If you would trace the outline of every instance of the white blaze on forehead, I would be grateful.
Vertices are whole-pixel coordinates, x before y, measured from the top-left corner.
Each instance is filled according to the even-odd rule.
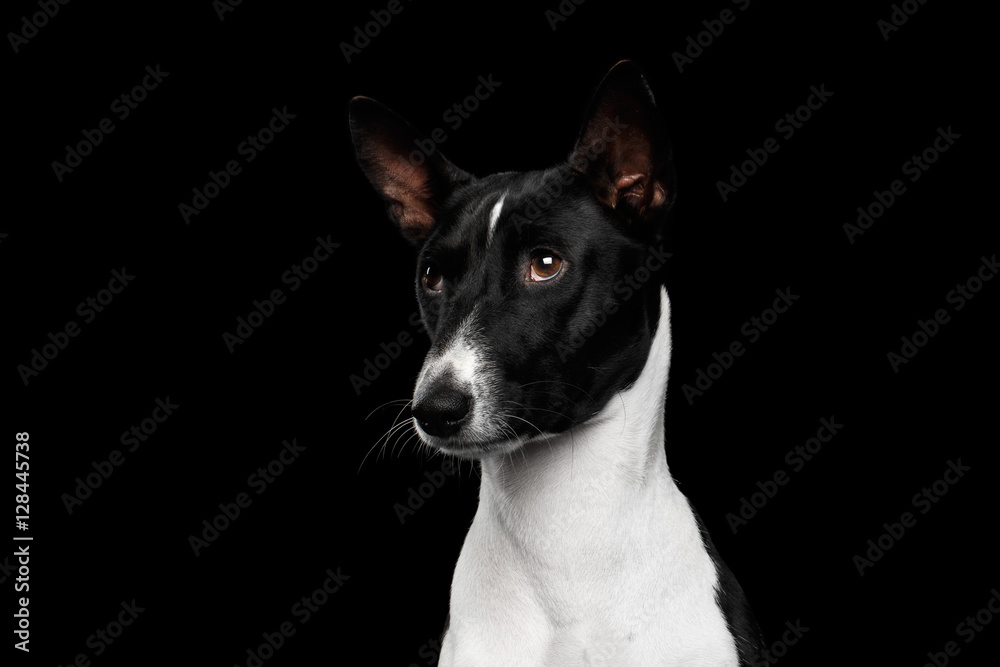
[[[503,194],[500,198],[494,205],[491,210],[489,221],[488,241],[487,246],[492,240],[493,234],[502,209],[506,194]]]

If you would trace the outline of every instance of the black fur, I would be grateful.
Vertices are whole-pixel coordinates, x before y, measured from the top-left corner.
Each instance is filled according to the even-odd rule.
[[[706,548],[710,557],[715,565],[719,581],[716,593],[716,602],[722,611],[730,634],[734,637],[741,667],[754,667],[767,664],[765,653],[765,640],[742,588],[735,576],[720,556],[697,511],[691,506]]]
[[[464,319],[477,307],[477,334],[489,342],[490,365],[499,372],[506,434],[493,443],[463,433],[455,420],[449,421],[449,445],[481,455],[514,436],[562,432],[598,413],[614,394],[634,382],[644,365],[659,316],[659,281],[654,279],[640,286],[624,282],[660,241],[675,194],[673,161],[669,138],[644,76],[635,64],[623,61],[613,68],[597,88],[574,147],[565,163],[543,171],[475,177],[454,166],[438,150],[427,156],[414,149],[423,137],[397,115],[369,98],[356,98],[351,102],[350,123],[360,166],[386,202],[388,212],[406,238],[419,247],[417,297],[432,344],[431,354],[444,347]],[[553,252],[565,262],[561,274],[549,282],[532,284],[524,275],[535,252]],[[442,386],[434,409],[461,413],[470,397],[453,395],[444,401]],[[503,212],[488,243],[490,209],[503,196]],[[428,270],[443,277],[443,289],[427,290],[420,282]],[[430,414],[427,405],[413,406]]]
[[[627,61],[614,67],[600,84],[582,124],[577,145],[565,163],[543,171],[497,174],[478,179],[454,166],[438,152],[427,155],[412,152],[421,136],[401,118],[372,100],[357,97],[351,104],[351,129],[361,167],[385,201],[390,216],[419,251],[416,290],[423,320],[432,342],[431,354],[444,349],[472,312],[476,313],[474,334],[489,343],[480,347],[494,376],[494,399],[503,406],[507,424],[496,442],[483,442],[463,433],[459,420],[449,421],[448,445],[482,455],[517,435],[525,440],[540,432],[559,433],[589,419],[638,377],[648,356],[659,319],[661,281],[651,274],[638,284],[633,273],[653,255],[659,258],[668,212],[676,196],[672,151],[666,130],[643,74]],[[716,601],[735,640],[741,665],[754,665],[763,659],[763,639],[740,585],[717,552],[699,517],[694,513],[719,579]],[[563,261],[561,272],[549,281],[531,283],[525,276],[536,253],[552,253]],[[452,400],[457,390],[448,386],[450,410],[464,414],[466,400]],[[491,234],[490,213],[502,196],[502,212]],[[434,290],[421,280],[433,275]]]
[[[518,435],[532,436],[539,430],[551,433],[563,431],[597,413],[617,391],[633,382],[643,367],[654,333],[649,323],[658,321],[658,285],[650,284],[646,291],[657,293],[655,302],[623,288],[617,295],[610,287],[645,260],[645,246],[611,227],[607,214],[589,194],[583,178],[565,167],[547,171],[497,175],[460,184],[442,208],[442,212],[419,256],[417,298],[433,346],[444,346],[474,306],[479,310],[478,324],[502,373],[503,400],[509,401],[510,425]],[[551,283],[527,284],[523,277],[534,250],[552,250],[565,261],[560,275]],[[522,213],[546,191],[556,191],[552,184],[561,184],[561,190],[537,221],[531,221]],[[422,289],[419,279],[430,265],[443,275],[445,286],[439,293]],[[491,205],[504,195],[503,215],[487,248],[488,220]],[[607,316],[607,323],[597,327],[601,312]]]

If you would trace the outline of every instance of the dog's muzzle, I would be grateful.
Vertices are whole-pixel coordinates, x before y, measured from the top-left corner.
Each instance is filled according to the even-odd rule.
[[[448,385],[441,383],[424,394],[412,407],[412,413],[420,428],[430,435],[443,438],[447,438],[459,432],[467,421],[472,409],[472,396],[466,392]]]

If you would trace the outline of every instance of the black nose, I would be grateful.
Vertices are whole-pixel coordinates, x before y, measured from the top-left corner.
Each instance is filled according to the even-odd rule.
[[[442,386],[431,391],[412,407],[412,413],[422,429],[429,434],[440,437],[449,437],[460,430],[469,413],[471,405],[471,396],[459,390],[450,387]]]

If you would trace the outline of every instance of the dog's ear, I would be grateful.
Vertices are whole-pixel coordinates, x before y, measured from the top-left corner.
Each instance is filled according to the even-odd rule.
[[[572,168],[586,177],[598,199],[609,207],[624,214],[630,222],[652,230],[655,235],[676,196],[672,149],[664,121],[656,106],[652,93],[639,67],[630,61],[621,61],[612,68],[599,85],[587,110],[577,143],[569,159]]]
[[[416,246],[422,244],[431,232],[442,203],[455,185],[472,177],[450,163],[436,148],[435,142],[425,137],[398,115],[375,100],[360,96],[352,99],[349,105],[349,122],[357,159],[362,171],[385,201],[389,217],[398,225],[404,237]]]

